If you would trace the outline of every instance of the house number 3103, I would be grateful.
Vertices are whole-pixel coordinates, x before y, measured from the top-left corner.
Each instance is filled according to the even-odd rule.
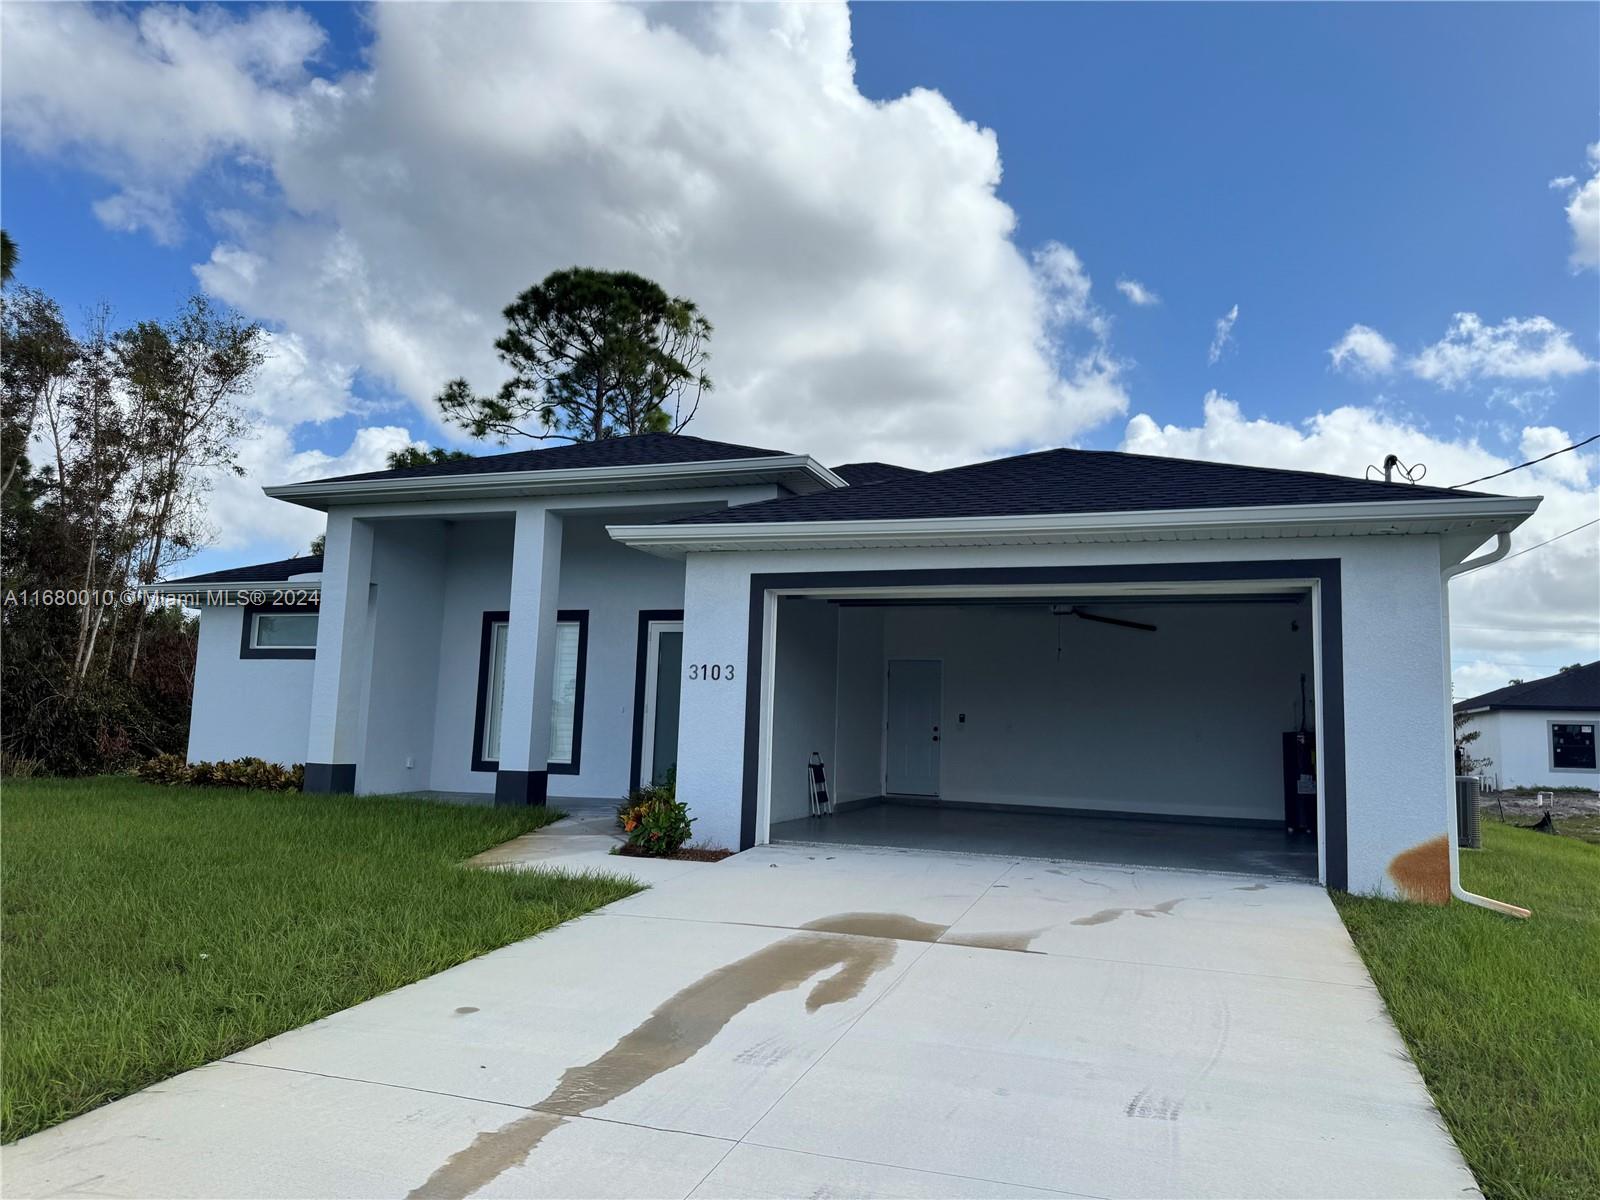
[[[735,676],[735,668],[733,664],[702,663],[696,664],[692,662],[689,666],[689,678],[694,681],[716,681],[733,680]]]

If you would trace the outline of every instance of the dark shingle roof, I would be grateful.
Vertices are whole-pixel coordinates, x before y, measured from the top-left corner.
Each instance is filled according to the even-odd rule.
[[[1481,493],[1357,479],[1326,474],[1113,452],[1054,449],[885,481],[863,489],[854,487],[761,502],[680,518],[678,524],[738,523],[1002,516],[1378,501],[1477,496]]]
[[[875,484],[891,480],[923,475],[923,471],[894,464],[873,461],[847,464],[831,468],[832,472],[852,486],[862,486]]]
[[[426,465],[340,476],[317,482],[330,482],[547,470],[559,470],[689,463],[779,456],[788,452],[713,441],[684,434],[649,433],[605,439],[597,442],[574,443],[433,463]]]
[[[1510,685],[1455,703],[1456,711],[1488,709],[1518,709],[1600,711],[1600,659],[1547,677]]]
[[[277,582],[287,580],[295,576],[321,572],[323,565],[323,555],[316,554],[239,567],[168,581],[167,584]]]

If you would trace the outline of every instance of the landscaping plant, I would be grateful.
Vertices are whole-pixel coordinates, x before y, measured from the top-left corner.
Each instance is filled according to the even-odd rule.
[[[618,824],[628,835],[628,844],[648,856],[668,857],[678,853],[689,840],[693,821],[688,815],[687,807],[675,798],[675,773],[669,773],[665,782],[633,790],[624,800],[618,811]]]
[[[288,767],[247,756],[225,761],[188,763],[181,754],[164,754],[153,757],[137,767],[135,772],[143,781],[171,786],[228,787],[267,791],[298,792],[304,788],[304,765],[299,763]]]

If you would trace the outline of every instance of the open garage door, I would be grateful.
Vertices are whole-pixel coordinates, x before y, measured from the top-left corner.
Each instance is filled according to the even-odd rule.
[[[1317,877],[1316,607],[1310,586],[1287,586],[1131,595],[1114,591],[1016,595],[801,595],[776,597],[765,785],[768,839],[876,845]],[[806,766],[814,752],[826,765],[835,812],[812,817]]]

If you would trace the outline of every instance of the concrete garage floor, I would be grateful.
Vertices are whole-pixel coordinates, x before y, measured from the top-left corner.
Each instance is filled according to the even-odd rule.
[[[921,852],[770,846],[680,872],[607,909],[262,1044],[7,1147],[3,1171],[6,1196],[539,1196],[750,1197],[1229,1196],[1460,1197],[1478,1194],[1324,891],[1299,882]],[[591,830],[574,835],[576,862],[596,852]],[[562,865],[548,842],[524,861]]]
[[[1282,830],[1147,819],[1084,816],[1066,813],[947,807],[888,801],[839,812],[831,816],[775,822],[771,828],[771,841],[817,844],[875,846],[1059,859],[1098,863],[1183,868],[1313,879],[1317,878],[1317,849],[1314,837],[1288,837]]]

